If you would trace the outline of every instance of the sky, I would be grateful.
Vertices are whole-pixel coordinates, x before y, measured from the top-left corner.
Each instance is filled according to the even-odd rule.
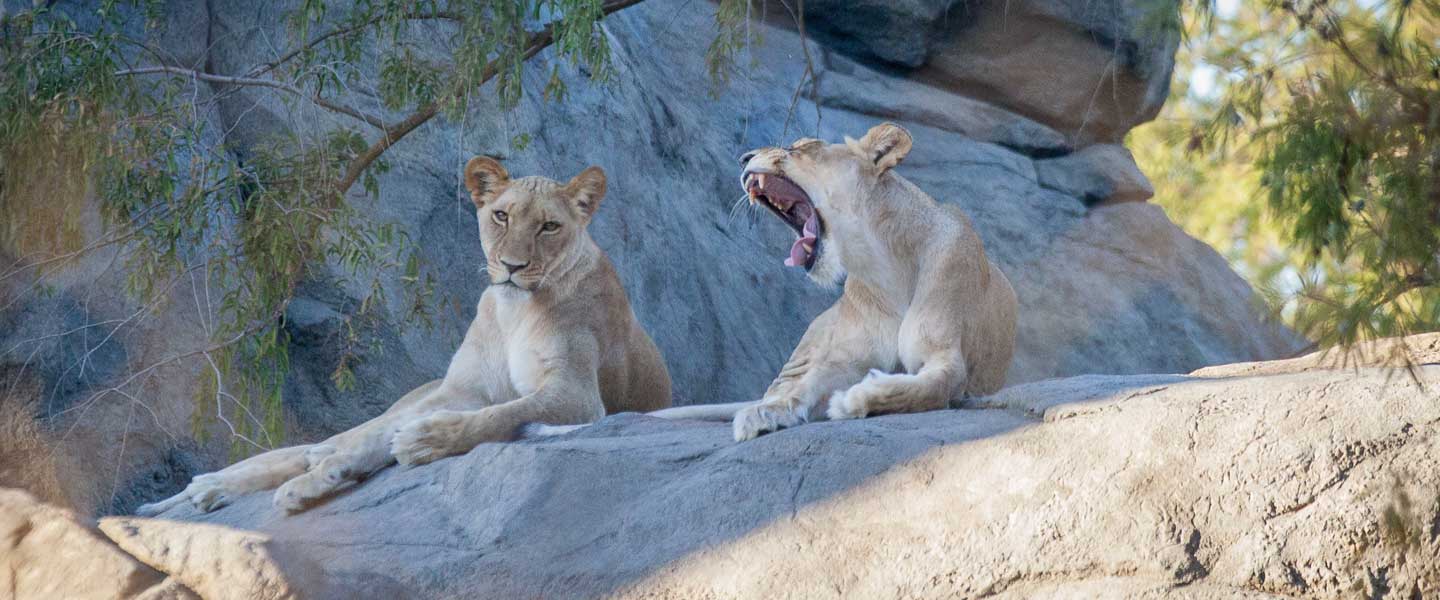
[[[1199,97],[1210,97],[1215,91],[1218,70],[1211,65],[1201,62],[1197,62],[1190,75],[1190,90]],[[1239,9],[1240,0],[1217,0],[1215,4],[1216,17],[1225,18],[1233,17]]]

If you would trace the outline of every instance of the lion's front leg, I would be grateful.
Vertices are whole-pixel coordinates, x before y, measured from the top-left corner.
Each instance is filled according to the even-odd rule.
[[[444,457],[466,453],[477,445],[489,441],[505,441],[502,432],[505,428],[498,422],[499,417],[487,408],[472,411],[441,410],[417,418],[401,427],[391,441],[391,453],[400,464],[407,466],[425,464]]]
[[[554,369],[543,376],[534,392],[515,400],[475,410],[440,410],[422,415],[400,426],[390,444],[391,453],[401,465],[412,466],[468,452],[480,443],[513,441],[518,438],[524,425],[537,422],[559,425],[590,423],[604,416],[605,408],[600,396],[597,369],[598,357],[593,345],[571,340],[558,355],[563,359],[550,361]]]
[[[817,415],[812,414],[819,400],[824,397],[824,390],[843,387],[853,380],[847,376],[846,364],[820,362],[811,357],[810,352],[802,353],[798,347],[796,353],[782,370],[761,401],[737,411],[732,424],[733,433],[736,441],[750,440],[761,435],[807,422]]]
[[[868,365],[860,363],[829,362],[807,367],[797,379],[789,381],[777,380],[761,401],[738,411],[732,423],[733,433],[736,441],[746,441],[764,434],[799,425],[813,420],[822,415],[817,409],[819,402],[835,390],[842,389],[860,379]]]
[[[155,516],[188,501],[202,512],[209,512],[227,505],[241,495],[275,488],[287,480],[304,472],[310,465],[310,457],[328,451],[331,447],[321,444],[276,449],[250,458],[218,471],[195,476],[185,489],[168,499],[140,506],[135,513],[141,516]]]
[[[394,429],[393,422],[372,423],[362,429],[347,432],[335,441],[338,448],[324,454],[310,456],[309,469],[280,485],[274,494],[273,505],[288,512],[296,512],[310,507],[352,483],[357,482],[395,462],[388,452],[388,440]]]
[[[735,441],[746,441],[777,430],[798,425],[822,416],[816,406],[835,392],[848,387],[859,381],[869,369],[883,367],[887,361],[876,339],[883,336],[884,323],[876,319],[861,320],[841,303],[819,316],[811,325],[787,363],[770,387],[761,401],[738,411],[732,424]]]

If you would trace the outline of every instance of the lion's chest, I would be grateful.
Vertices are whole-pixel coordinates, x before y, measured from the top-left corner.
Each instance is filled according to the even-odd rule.
[[[464,341],[453,357],[446,375],[447,384],[467,390],[469,394],[482,398],[486,405],[510,401],[532,393],[540,387],[550,364],[554,362],[554,328],[544,314],[500,302],[489,306],[482,306]]]
[[[517,397],[533,393],[541,386],[548,370],[560,348],[556,347],[556,334],[553,317],[532,306],[508,306],[503,303],[497,306],[495,330],[503,341],[503,349],[495,356],[499,361],[495,368],[505,374],[506,381]]]

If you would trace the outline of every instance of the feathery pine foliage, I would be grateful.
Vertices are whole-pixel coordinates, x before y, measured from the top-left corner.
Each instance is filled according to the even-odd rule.
[[[1433,0],[1269,0],[1256,3],[1240,2],[1226,15],[1206,1],[1191,4],[1188,42],[1178,57],[1179,79],[1161,119],[1131,135],[1138,159],[1156,178],[1158,199],[1185,228],[1221,249],[1261,289],[1287,321],[1322,346],[1350,347],[1358,341],[1440,329],[1440,144],[1440,56],[1434,47],[1440,33],[1440,3]],[[1193,69],[1209,69],[1218,74],[1213,91],[1195,92],[1184,81]]]

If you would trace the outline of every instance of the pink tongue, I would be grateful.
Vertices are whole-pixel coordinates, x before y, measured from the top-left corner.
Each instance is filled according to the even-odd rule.
[[[791,247],[789,257],[783,262],[787,266],[805,266],[811,255],[816,241],[818,221],[816,214],[812,212],[802,228],[803,234]],[[806,248],[807,244],[810,249]]]

